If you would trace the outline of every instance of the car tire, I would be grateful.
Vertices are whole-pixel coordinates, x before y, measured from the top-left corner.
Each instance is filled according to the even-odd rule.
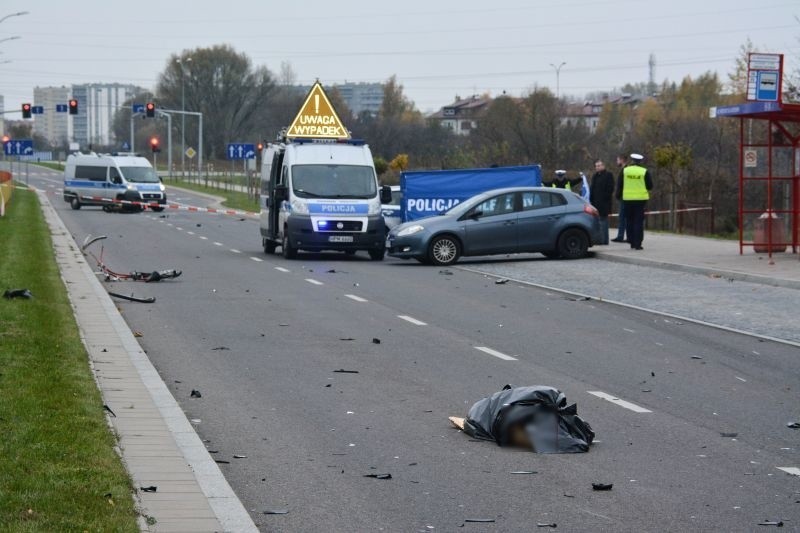
[[[368,252],[371,260],[376,261],[381,261],[384,259],[385,253],[385,249],[380,249],[382,250],[369,250]]]
[[[446,266],[454,264],[459,258],[461,253],[461,249],[459,241],[454,237],[450,235],[441,235],[434,238],[431,242],[428,249],[428,257],[431,263],[438,266]]]
[[[542,253],[546,258],[551,259],[557,259],[560,257],[560,253],[557,251],[545,251],[547,252],[542,252]]]
[[[588,253],[589,241],[588,237],[584,231],[576,228],[571,228],[566,230],[559,236],[558,243],[558,249],[560,256],[566,259],[576,259],[585,257]]]
[[[81,203],[77,196],[73,197],[72,197],[70,201],[70,205],[73,210],[78,210],[80,209],[82,204]]]
[[[151,207],[152,210],[156,212],[160,212],[164,211],[164,207]]]
[[[297,258],[297,250],[291,246],[288,235],[288,231],[285,231],[282,242],[282,254],[284,258],[289,260]]]
[[[264,238],[262,243],[265,254],[274,254],[277,246],[275,242]]]

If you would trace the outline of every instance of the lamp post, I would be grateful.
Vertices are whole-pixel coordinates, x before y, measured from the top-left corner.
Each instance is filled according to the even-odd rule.
[[[181,73],[181,112],[182,110],[181,119],[181,151],[182,177],[185,177],[185,113],[183,113],[185,110],[185,79],[184,64],[192,61],[191,56],[186,58],[178,58],[174,61],[180,65]]]
[[[556,73],[557,82],[556,89],[556,96],[558,100],[560,96],[560,71],[563,66],[566,65],[566,62],[562,62],[557,66],[551,63],[550,66],[555,69]]]

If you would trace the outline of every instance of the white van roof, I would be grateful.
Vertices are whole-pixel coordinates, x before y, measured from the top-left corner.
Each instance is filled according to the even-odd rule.
[[[345,165],[364,165],[371,166],[373,162],[370,151],[367,145],[356,145],[345,143],[291,143],[286,146],[287,154],[294,151],[294,156],[290,160],[292,164],[313,164],[328,165],[332,164]]]
[[[116,154],[100,154],[92,153],[88,154],[78,153],[68,155],[66,163],[68,164],[72,163],[86,165],[108,165],[113,163],[118,166],[139,167],[151,167],[149,160],[137,154],[132,153]]]

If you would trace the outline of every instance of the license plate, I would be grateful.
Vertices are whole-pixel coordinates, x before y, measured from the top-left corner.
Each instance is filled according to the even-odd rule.
[[[333,236],[329,236],[329,242],[350,243],[354,242],[353,241],[353,236],[341,235],[331,235]]]

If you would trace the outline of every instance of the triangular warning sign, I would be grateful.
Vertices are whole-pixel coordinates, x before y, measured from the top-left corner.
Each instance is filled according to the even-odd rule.
[[[350,135],[342,123],[319,82],[317,82],[311,89],[303,105],[286,133],[286,138],[346,139],[350,139]]]

